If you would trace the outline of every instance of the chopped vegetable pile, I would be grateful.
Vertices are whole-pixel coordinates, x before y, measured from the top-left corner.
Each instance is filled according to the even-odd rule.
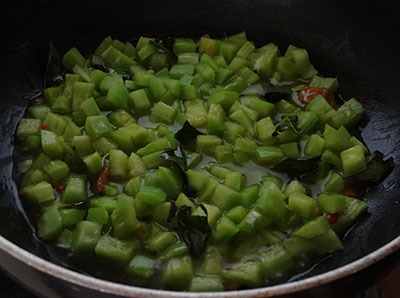
[[[198,292],[231,290],[264,286],[285,280],[298,271],[305,257],[314,260],[343,249],[341,238],[368,208],[356,186],[378,184],[390,171],[394,163],[377,152],[371,153],[364,143],[349,132],[356,131],[365,110],[355,97],[342,102],[337,95],[338,79],[321,76],[310,62],[307,51],[290,44],[283,53],[273,42],[258,48],[242,33],[221,39],[204,36],[199,40],[184,38],[159,39],[142,37],[134,44],[106,37],[88,59],[74,47],[61,56],[51,47],[43,97],[29,107],[16,132],[17,150],[23,157],[17,168],[21,174],[19,195],[25,207],[30,208],[37,217],[36,225],[39,238],[72,253],[77,258],[92,258],[118,267],[121,274],[137,285]]]

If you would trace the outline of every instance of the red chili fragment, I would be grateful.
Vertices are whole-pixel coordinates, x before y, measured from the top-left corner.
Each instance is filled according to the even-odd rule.
[[[320,210],[316,210],[316,215],[317,217],[322,216],[322,212]]]
[[[333,214],[328,214],[327,217],[328,221],[332,224],[336,224],[338,222],[339,218],[339,213],[335,213]]]
[[[325,88],[306,86],[299,92],[298,96],[300,101],[305,104],[309,104],[317,95],[321,94],[332,107],[336,107],[336,103],[335,99],[334,94],[327,89]]]
[[[109,183],[110,179],[110,175],[109,168],[107,167],[103,167],[103,168],[100,172],[92,185],[92,192],[95,194],[103,192],[107,184]]]
[[[55,188],[56,191],[61,194],[64,190],[64,187],[61,185],[56,185]]]
[[[350,197],[356,197],[357,195],[356,191],[353,189],[349,187],[347,188],[343,191],[343,193],[344,195]]]
[[[18,193],[19,197],[22,197],[24,194],[24,188],[23,188],[21,189],[20,189]]]
[[[46,130],[48,130],[48,124],[46,123],[42,123],[41,125],[41,129]]]
[[[41,97],[38,97],[34,100],[38,103],[43,103],[44,101],[45,100]]]

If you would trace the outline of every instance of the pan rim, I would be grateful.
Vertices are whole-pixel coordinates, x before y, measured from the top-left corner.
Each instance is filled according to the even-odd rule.
[[[23,249],[0,235],[0,250],[14,258],[39,271],[45,274],[50,275],[72,284],[93,290],[125,297],[134,297],[143,296],[155,298],[196,297],[200,294],[202,298],[210,297],[208,298],[222,297],[226,298],[261,297],[268,297],[294,293],[303,290],[329,283],[355,273],[375,263],[394,252],[400,248],[400,235],[388,243],[376,250],[350,263],[336,269],[314,276],[300,280],[267,287],[234,291],[207,293],[194,293],[152,289],[137,287],[104,280],[79,273],[55,264],[41,258]]]

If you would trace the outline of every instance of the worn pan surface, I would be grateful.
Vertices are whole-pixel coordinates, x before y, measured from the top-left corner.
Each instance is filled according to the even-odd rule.
[[[90,51],[107,35],[124,40],[136,38],[141,35],[198,37],[206,33],[218,37],[246,30],[249,38],[261,45],[271,41],[276,43],[283,49],[290,43],[308,49],[312,61],[322,75],[339,77],[340,91],[344,98],[356,97],[365,105],[368,121],[363,129],[362,137],[372,150],[378,150],[400,162],[400,87],[398,76],[400,47],[393,34],[398,34],[399,21],[384,0],[377,8],[375,2],[357,2],[288,0],[278,1],[244,0],[200,1],[69,1],[14,1],[3,13],[0,23],[0,88],[0,266],[35,292],[48,297],[77,297],[83,295],[90,297],[117,297],[121,296],[174,297],[189,294],[144,289],[107,282],[77,272],[77,268],[56,251],[49,250],[36,238],[23,213],[19,202],[16,198],[17,190],[12,178],[13,157],[13,133],[31,98],[42,92],[44,71],[49,41],[53,41],[61,53],[72,46]],[[400,183],[400,170],[397,166],[383,183],[369,190],[366,197],[370,213],[344,238],[345,250],[330,257],[311,270],[285,284],[253,290],[220,294],[204,294],[203,297],[256,297],[289,294],[300,291],[308,297],[353,294],[386,273],[399,259],[399,253],[395,252],[400,245]]]

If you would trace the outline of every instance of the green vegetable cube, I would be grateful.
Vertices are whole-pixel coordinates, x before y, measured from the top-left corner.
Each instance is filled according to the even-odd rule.
[[[81,202],[86,200],[88,196],[87,191],[87,183],[86,178],[84,175],[80,176],[76,175],[71,175],[67,180],[65,189],[61,197],[61,202],[66,204],[73,203]]]
[[[221,242],[226,242],[232,238],[233,236],[239,232],[239,229],[236,225],[230,218],[226,216],[222,216],[217,224],[215,228],[215,232],[213,233],[213,237],[216,241]]]
[[[234,121],[241,125],[253,136],[255,135],[254,127],[252,119],[250,118],[244,108],[240,108],[229,115],[229,118]]]
[[[353,146],[353,144],[351,141],[350,137],[341,131],[337,130],[329,125],[325,125],[325,129],[324,130],[323,135],[325,142],[325,148],[335,153],[338,153]]]
[[[272,247],[262,255],[262,263],[265,270],[270,278],[274,278],[282,274],[295,264],[294,263],[292,258],[285,248],[279,245],[276,245]]]
[[[162,102],[158,102],[153,108],[150,115],[151,121],[156,122],[161,122],[170,125],[174,123],[177,112],[174,108]]]
[[[260,287],[263,282],[263,267],[262,263],[256,260],[250,260],[243,263],[236,264],[231,268],[223,272],[223,277],[227,279],[240,284],[244,284],[250,287]]]
[[[66,142],[70,143],[72,140],[74,136],[78,136],[82,135],[81,130],[73,121],[72,121],[68,123],[65,129],[63,137]]]
[[[128,175],[129,168],[128,167],[128,157],[123,151],[115,149],[111,149],[109,152],[109,164],[110,174],[111,176],[119,179],[123,179],[127,177]]]
[[[313,77],[309,84],[310,86],[328,89],[329,91],[334,92],[336,91],[339,85],[338,82],[337,78],[324,78],[317,75]]]
[[[306,238],[315,238],[313,237],[324,235],[330,228],[330,224],[329,222],[325,216],[320,216],[306,223],[296,231],[295,230],[294,235]]]
[[[308,139],[304,148],[304,154],[308,156],[320,156],[322,153],[324,146],[325,142],[323,138],[320,136],[316,134],[312,134]]]
[[[108,154],[111,149],[115,149],[117,148],[115,144],[110,140],[104,137],[102,137],[97,140],[91,143],[94,150],[96,150],[99,154],[103,156],[107,154]]]
[[[96,257],[100,258],[113,263],[122,264],[127,264],[131,259],[134,252],[135,245],[133,241],[121,240],[112,237],[108,235],[102,235],[99,239],[95,247],[95,251]]]
[[[341,213],[345,210],[346,204],[346,196],[337,194],[329,195],[325,194],[321,194],[318,198],[318,202],[324,211],[332,214],[337,213]]]
[[[61,160],[54,160],[52,161],[51,161],[47,164],[43,166],[43,170],[49,175],[53,183],[56,184],[66,177],[69,172],[69,168],[67,164]]]
[[[324,187],[324,192],[333,193],[339,193],[343,191],[345,186],[344,180],[340,174],[336,172],[332,172],[327,181],[325,182]]]
[[[88,254],[93,253],[98,241],[100,237],[102,227],[98,223],[87,221],[82,221],[77,225],[72,239],[71,246],[71,252],[79,254]]]
[[[100,111],[98,106],[96,102],[93,97],[87,98],[89,99],[84,100],[80,106],[81,110],[83,111],[86,116],[92,116],[99,115]]]
[[[75,65],[80,65],[78,66],[84,67],[86,63],[86,59],[83,57],[76,47],[74,47],[65,53],[62,59],[62,62],[64,66],[70,70],[72,70]]]
[[[108,118],[111,124],[117,127],[122,127],[126,125],[128,123],[132,121],[135,121],[131,115],[123,109],[119,109],[117,110],[112,112],[107,115]]]
[[[234,148],[233,148],[235,152],[241,152],[245,153],[250,156],[255,156],[256,151],[257,149],[257,145],[255,141],[253,139],[249,138],[245,138],[237,137],[234,143]]]
[[[146,167],[144,163],[141,158],[137,154],[133,153],[131,153],[129,157],[128,162],[129,173],[131,177],[135,177],[140,176],[146,173]]]
[[[323,254],[332,253],[336,251],[341,250],[344,248],[342,243],[341,241],[335,232],[331,229],[329,229],[327,233],[323,235],[315,237],[314,240],[317,251],[321,254]]]
[[[245,178],[244,177],[240,172],[230,172],[226,174],[224,183],[227,187],[228,186],[237,191],[240,191]]]
[[[86,118],[85,126],[86,132],[89,136],[92,141],[94,141],[104,136],[107,136],[113,129],[107,117],[102,115],[97,115],[99,116],[90,116]]]
[[[95,222],[103,226],[104,225],[108,223],[109,216],[108,213],[107,209],[104,207],[91,207],[93,208],[89,208],[87,214],[87,221]]]
[[[73,227],[79,223],[80,221],[84,220],[86,214],[86,210],[80,209],[60,209],[60,214],[62,218],[62,224],[63,228],[68,228]]]
[[[336,114],[336,112],[323,96],[319,94],[315,97],[313,99],[310,103],[306,105],[306,110],[314,112],[319,118],[319,122],[323,124],[328,123],[332,117]]]
[[[93,153],[93,150],[91,141],[89,136],[87,135],[82,135],[80,136],[74,136],[71,143],[80,157],[82,157],[90,154]]]
[[[190,169],[186,172],[188,178],[188,182],[191,187],[200,192],[206,188],[208,181],[209,183],[210,178],[206,175],[197,171]]]
[[[206,105],[204,101],[200,99],[192,99],[194,100],[189,100],[184,102],[185,112],[185,114],[189,123],[194,127],[199,128],[204,127],[207,123],[207,109]]]
[[[170,259],[164,266],[161,276],[161,280],[164,285],[169,288],[180,289],[185,289],[193,278],[194,272],[192,260],[188,255],[183,257]]]
[[[248,212],[247,209],[241,206],[236,206],[227,212],[226,215],[228,217],[236,224],[238,224],[244,219]]]
[[[97,151],[83,158],[83,161],[86,165],[90,173],[90,174],[94,175],[98,174],[103,167],[103,163],[101,155],[97,152]]]
[[[146,256],[141,255],[137,255],[132,259],[127,268],[126,271],[129,275],[145,280],[149,279],[154,274],[156,262],[152,259]]]
[[[284,201],[277,195],[275,195],[273,190],[268,190],[263,193],[261,188],[260,193],[260,197],[256,204],[257,208],[259,208],[263,214],[264,214],[269,218],[279,224],[284,224],[288,217],[288,207]]]
[[[297,180],[292,180],[286,185],[284,193],[288,198],[291,194],[295,193],[299,193],[306,194],[307,191],[305,187]]]
[[[258,160],[263,163],[269,164],[273,164],[278,163],[284,158],[284,156],[280,148],[276,146],[259,146],[256,151],[256,155]]]
[[[275,131],[275,126],[272,121],[271,117],[267,117],[260,120],[256,123],[256,130],[257,138],[261,141],[266,144],[272,144],[274,143],[274,139],[272,136]]]
[[[16,134],[19,139],[23,139],[29,136],[34,135],[39,135],[41,130],[41,121],[38,119],[22,118],[19,123],[16,133]]]
[[[310,67],[310,63],[308,53],[305,49],[301,49],[296,47],[292,45],[289,45],[286,51],[285,56],[291,58],[294,63],[296,67],[296,72],[299,74],[305,73]]]
[[[81,104],[87,99],[88,99],[93,96],[94,92],[95,85],[92,83],[90,83],[77,81],[73,83],[72,106],[72,110],[75,111],[79,111],[80,109]]]
[[[147,204],[152,205],[152,206],[160,204],[165,201],[166,197],[167,199],[167,194],[161,189],[156,187],[150,186],[143,186],[137,194],[136,197],[137,200],[140,200]]]
[[[267,45],[266,45],[264,54],[263,54],[261,58],[255,67],[258,71],[261,77],[265,79],[270,78],[272,75],[277,59],[278,53],[279,51],[277,46],[271,43]]]
[[[139,113],[143,113],[147,111],[151,108],[151,103],[149,99],[145,90],[143,89],[140,89],[133,91],[129,94],[129,98],[131,103],[134,110]]]
[[[233,147],[229,145],[219,145],[215,147],[215,151],[214,153],[216,161],[220,164],[228,163],[229,162],[233,162]]]
[[[96,197],[92,197],[88,202],[88,207],[91,208],[99,207],[103,207],[110,213],[112,213],[117,206],[117,201],[112,198],[99,196],[94,196]]]
[[[149,249],[159,254],[163,252],[166,249],[177,241],[177,240],[176,236],[171,232],[163,231],[158,233],[149,239],[148,244]]]
[[[54,191],[51,185],[47,182],[43,181],[38,183],[34,185],[24,187],[24,197],[32,203],[36,205],[44,204],[49,202],[54,201],[55,198]]]
[[[113,230],[113,234],[116,238],[121,239],[125,239],[131,236],[136,229],[142,224],[137,220],[136,216],[136,212],[133,206],[125,201],[120,201],[122,202],[118,202],[116,207],[112,213],[111,217],[112,221]]]
[[[218,136],[210,135],[198,135],[197,138],[196,147],[199,152],[209,155],[213,156],[215,153],[215,149],[218,145],[222,145],[222,141]]]
[[[296,159],[300,156],[300,152],[298,143],[296,142],[289,142],[291,143],[280,144],[279,147],[284,155],[285,156],[289,158],[292,158]]]
[[[210,104],[207,119],[207,131],[211,134],[215,134],[223,132],[225,128],[225,113],[221,105],[217,104]]]
[[[195,51],[197,46],[193,39],[183,38],[175,38],[173,46],[173,50],[176,55],[184,53],[194,52]]]
[[[238,93],[234,91],[222,90],[218,90],[213,93],[208,100],[208,104],[217,104],[221,105],[224,110],[227,111],[231,107],[233,103],[239,100],[239,95]]]
[[[67,123],[62,116],[55,114],[51,112],[48,112],[43,122],[47,124],[49,130],[54,132],[58,135],[63,135],[66,127],[67,125]]]
[[[364,109],[360,103],[354,98],[349,99],[351,100],[346,101],[343,105],[338,108],[337,113],[336,115],[332,117],[331,122],[332,126],[336,128],[337,128],[343,125],[346,126],[352,126],[356,124],[362,117],[364,113]]]
[[[123,85],[123,81],[122,77],[118,74],[116,73],[112,73],[114,74],[108,75],[100,82],[99,88],[102,93],[107,93],[107,92],[112,86],[120,84],[121,85]]]
[[[209,276],[195,276],[192,280],[189,286],[188,290],[191,292],[211,292],[224,291],[224,288],[221,277],[217,275],[211,275]]]
[[[218,183],[215,190],[214,194],[211,196],[210,201],[211,202],[219,208],[223,210],[231,209],[235,206],[240,204],[241,198],[241,193],[227,186]]]
[[[51,109],[48,105],[44,104],[37,104],[32,106],[31,106],[28,108],[28,112],[31,117],[35,119],[44,120],[44,119],[46,115],[50,110]]]
[[[55,159],[57,158],[61,158],[64,153],[65,153],[65,149],[61,141],[55,133],[51,131],[47,130],[41,130],[41,141],[43,152],[50,157]]]
[[[62,219],[58,209],[57,205],[52,205],[52,206],[46,209],[46,210],[39,220],[38,225],[38,237],[44,240],[50,240],[56,238],[62,231]]]
[[[241,201],[241,205],[245,207],[249,207],[257,200],[260,187],[258,184],[254,184],[243,189],[242,192]]]
[[[342,151],[340,155],[343,167],[343,171],[345,176],[350,176],[354,175],[363,171],[367,168],[364,152],[361,146],[357,145],[346,150]]]
[[[316,213],[317,208],[316,207],[316,203],[314,199],[308,196],[303,193],[296,192],[291,194],[290,195],[288,201],[288,209],[306,219],[314,217]]]
[[[217,40],[206,37],[202,36],[204,37],[201,37],[199,47],[199,53],[205,53],[211,56],[217,55],[219,47],[219,43]]]

